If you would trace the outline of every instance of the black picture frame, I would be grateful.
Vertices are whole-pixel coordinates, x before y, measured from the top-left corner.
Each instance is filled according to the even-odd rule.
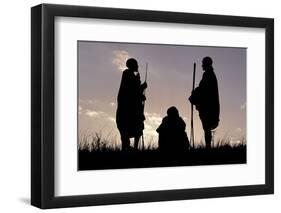
[[[99,7],[74,6],[46,4],[42,4],[31,8],[31,204],[42,209],[50,208],[71,207],[97,205],[131,203],[206,198],[268,194],[274,193],[274,20],[270,18],[245,17],[201,14],[155,11],[105,8]],[[191,24],[259,28],[265,29],[266,40],[265,57],[265,90],[266,97],[265,116],[265,184],[255,185],[232,186],[191,189],[185,189],[154,191],[102,194],[84,195],[62,196],[56,197],[54,193],[55,186],[54,153],[55,146],[54,142],[55,124],[55,83],[54,52],[55,48],[54,39],[54,21],[57,16],[69,17],[92,18],[154,22]]]

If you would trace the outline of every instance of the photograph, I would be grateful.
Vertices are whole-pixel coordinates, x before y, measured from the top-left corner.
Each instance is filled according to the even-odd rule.
[[[78,161],[78,171],[87,170],[119,169],[161,167],[236,164],[246,164],[247,130],[247,93],[246,89],[247,63],[247,48],[243,47],[211,46],[141,43],[110,42],[77,40],[77,72],[78,82],[77,113],[78,139],[77,143]]]
[[[275,189],[274,182],[274,18],[267,18],[249,11],[245,13],[224,13],[214,11],[208,6],[206,10],[177,10],[150,6],[146,9],[124,7],[48,4],[44,3],[31,7],[31,100],[31,127],[30,204],[42,209],[122,204],[202,199],[273,194]]]

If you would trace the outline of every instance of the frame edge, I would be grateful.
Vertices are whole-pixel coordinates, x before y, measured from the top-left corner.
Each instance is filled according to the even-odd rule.
[[[42,75],[41,74],[42,71],[41,66],[42,61],[41,57],[42,49],[42,11],[42,5],[38,5],[31,8],[31,205],[41,208],[42,204],[42,193],[43,191],[41,186],[42,182],[41,178],[42,178],[41,172],[42,168],[41,161],[42,156],[41,149],[41,111],[41,85],[42,87],[41,79]]]
[[[266,145],[265,150],[265,155],[266,159],[265,166],[265,183],[267,187],[270,194],[274,194],[274,19],[269,19],[265,28],[266,40],[265,39],[266,47],[266,63],[265,67],[266,73],[265,77],[266,93],[266,113],[265,111],[266,119],[266,129],[265,133],[266,133],[265,141]]]

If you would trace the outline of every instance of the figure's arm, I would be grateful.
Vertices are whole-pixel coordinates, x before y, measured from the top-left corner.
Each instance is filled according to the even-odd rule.
[[[200,101],[201,98],[204,97],[205,91],[208,90],[208,77],[206,73],[204,73],[198,87],[195,88],[192,92],[191,97],[190,95],[189,100],[192,104],[197,105]]]
[[[139,86],[141,86],[142,93],[147,87],[147,83],[145,82]]]

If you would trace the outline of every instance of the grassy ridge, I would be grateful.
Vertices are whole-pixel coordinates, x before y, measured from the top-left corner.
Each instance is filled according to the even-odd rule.
[[[169,152],[164,153],[159,151],[152,143],[147,144],[142,150],[136,150],[122,151],[119,144],[116,141],[116,137],[111,137],[110,134],[105,137],[99,132],[97,133],[85,134],[80,136],[80,140],[78,154],[78,170],[90,170],[111,169],[134,168],[161,167],[180,166],[228,164],[237,164],[246,163],[246,142],[243,137],[240,144],[232,145],[230,139],[226,138],[217,140],[214,146],[209,150],[205,150],[203,143],[199,143],[196,148],[175,153]]]
[[[204,165],[233,164],[239,164],[246,163],[246,145],[241,145],[233,147],[226,145],[221,147],[213,148],[209,150],[202,148],[193,149],[178,153],[163,153],[155,149],[148,149],[140,151],[129,151],[113,150],[107,149],[91,151],[87,150],[79,150],[78,170],[88,170],[111,169],[134,168],[160,167],[181,166]]]

